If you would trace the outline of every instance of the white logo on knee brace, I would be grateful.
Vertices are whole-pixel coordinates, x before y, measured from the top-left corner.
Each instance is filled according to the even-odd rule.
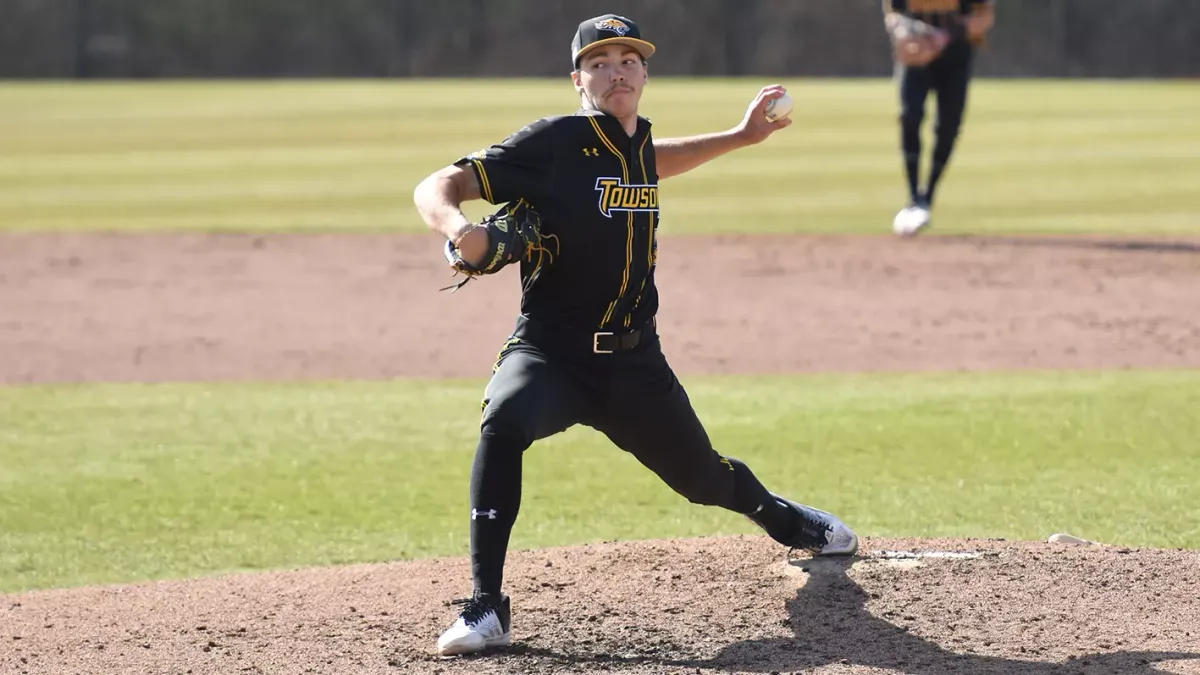
[[[496,519],[497,513],[496,509],[491,509],[487,511],[479,511],[472,508],[471,515],[472,520],[477,520],[481,516],[486,516],[490,520]]]

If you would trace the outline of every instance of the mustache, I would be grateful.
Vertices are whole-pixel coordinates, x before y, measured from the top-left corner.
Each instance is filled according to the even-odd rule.
[[[617,84],[612,87],[605,93],[605,98],[619,91],[625,91],[633,94],[633,88],[625,84]]]

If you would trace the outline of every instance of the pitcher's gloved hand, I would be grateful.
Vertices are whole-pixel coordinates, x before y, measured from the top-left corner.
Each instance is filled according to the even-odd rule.
[[[472,229],[483,228],[487,234],[488,246],[480,264],[473,264],[464,259],[453,241],[446,240],[444,251],[446,259],[455,272],[465,274],[467,278],[457,284],[442,289],[458,289],[474,278],[495,273],[514,262],[525,260],[535,265],[525,283],[526,288],[533,284],[541,270],[543,262],[552,262],[554,252],[547,249],[544,243],[548,238],[557,241],[557,237],[544,235],[542,231],[542,220],[535,210],[522,200],[509,205],[486,217]]]

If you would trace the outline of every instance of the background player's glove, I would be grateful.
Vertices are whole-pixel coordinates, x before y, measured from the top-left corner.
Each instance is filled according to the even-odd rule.
[[[481,263],[477,267],[464,260],[452,241],[446,241],[444,249],[445,257],[455,272],[465,274],[467,278],[457,284],[443,288],[457,290],[475,277],[496,273],[511,263],[524,259],[537,263],[525,285],[531,285],[536,278],[546,257],[552,262],[553,253],[544,246],[544,240],[557,237],[543,235],[541,217],[522,200],[514,205],[509,205],[484,218],[475,228],[484,228],[488,237],[488,247]]]
[[[888,15],[887,25],[892,44],[895,59],[903,65],[917,67],[925,66],[940,55],[950,40],[950,34],[946,31],[914,18],[897,13]]]

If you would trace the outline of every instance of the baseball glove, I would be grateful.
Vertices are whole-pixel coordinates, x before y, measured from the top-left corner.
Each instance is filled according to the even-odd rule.
[[[948,32],[923,21],[897,13],[888,16],[888,26],[895,58],[897,62],[909,67],[922,67],[927,65],[940,55],[951,39]]]
[[[460,282],[442,289],[456,291],[471,280],[480,276],[494,274],[510,264],[522,260],[528,261],[534,265],[523,285],[526,289],[534,283],[542,268],[543,262],[552,262],[554,253],[545,246],[546,240],[553,240],[557,245],[557,236],[543,234],[541,216],[525,201],[521,200],[505,207],[483,219],[475,228],[484,228],[488,236],[488,248],[481,264],[476,266],[463,259],[454,242],[447,240],[444,249],[445,257],[457,276],[460,272],[467,277]]]

